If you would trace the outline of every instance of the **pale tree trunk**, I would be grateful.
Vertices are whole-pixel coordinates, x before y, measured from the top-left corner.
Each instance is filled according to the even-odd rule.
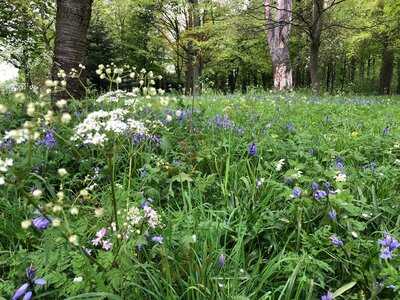
[[[292,0],[276,0],[277,4],[272,0],[264,0],[265,16],[266,21],[267,41],[270,51],[273,69],[274,87],[278,90],[283,90],[292,89],[293,85],[292,72],[288,45],[291,26],[292,14]],[[276,10],[274,17],[271,10]]]
[[[54,56],[54,61],[52,71],[52,75],[54,79],[58,79],[57,74],[60,69],[64,70],[67,74],[73,68],[79,71],[79,64],[85,64],[86,60],[87,42],[87,34],[89,26],[91,14],[91,9],[93,0],[57,0],[56,28],[56,32]],[[69,94],[63,92],[57,93],[54,97],[57,99],[72,96],[75,98],[81,98],[85,96],[85,89],[77,78],[67,79],[67,89]],[[86,82],[86,72],[82,72],[81,81]]]
[[[185,93],[188,95],[197,94],[199,87],[199,78],[201,71],[201,65],[200,63],[201,59],[199,56],[199,51],[195,47],[193,40],[189,40],[186,51],[186,59],[185,82]],[[187,29],[190,31],[194,31],[201,25],[200,18],[198,10],[198,0],[188,0],[189,5],[188,14],[188,20]],[[191,34],[191,39],[195,39],[193,32]]]

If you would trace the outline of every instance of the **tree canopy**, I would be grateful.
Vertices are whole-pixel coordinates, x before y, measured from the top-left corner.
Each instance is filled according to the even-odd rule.
[[[101,83],[95,75],[97,65],[113,62],[119,65],[127,64],[139,68],[151,69],[165,77],[164,86],[191,94],[197,86],[200,93],[203,89],[215,89],[223,92],[246,91],[251,87],[269,89],[273,88],[274,77],[273,56],[268,48],[267,31],[276,28],[277,32],[282,32],[283,25],[292,27],[287,42],[293,78],[293,88],[309,87],[319,91],[337,92],[374,93],[400,93],[399,13],[400,2],[392,0],[333,0],[269,1],[251,0],[203,1],[177,0],[94,0],[92,6],[92,14],[88,31],[87,60],[89,80],[96,87],[101,89]],[[18,68],[27,88],[38,86],[49,73],[54,48],[56,5],[53,1],[1,0],[0,5],[0,21],[3,25],[0,30],[1,58],[11,63]],[[273,16],[287,12],[288,18],[268,21],[265,14],[267,7]],[[285,2],[290,6],[278,6]]]

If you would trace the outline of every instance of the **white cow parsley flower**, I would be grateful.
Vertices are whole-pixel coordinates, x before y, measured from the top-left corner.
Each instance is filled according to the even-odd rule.
[[[146,135],[147,129],[142,122],[127,117],[129,111],[122,109],[116,109],[112,111],[104,111],[102,110],[90,113],[83,122],[76,126],[74,130],[76,134],[70,139],[74,141],[81,140],[83,144],[102,145],[108,141],[111,135],[121,135],[130,133],[133,134],[138,133]]]

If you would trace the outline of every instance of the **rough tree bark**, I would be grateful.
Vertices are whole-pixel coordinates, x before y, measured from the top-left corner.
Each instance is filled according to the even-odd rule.
[[[264,4],[266,24],[267,40],[272,60],[274,83],[274,89],[281,90],[291,89],[293,86],[292,71],[290,61],[289,50],[288,45],[291,26],[292,12],[292,0],[276,0],[276,6],[274,0],[264,0]],[[272,9],[276,10],[275,17],[272,13]]]
[[[397,60],[397,94],[400,94],[400,58],[398,59]]]
[[[86,60],[87,42],[87,34],[89,26],[91,14],[91,9],[93,0],[57,0],[56,27],[56,35],[55,42],[54,59],[52,71],[52,78],[58,80],[57,73],[62,68],[66,73],[70,72],[72,68],[78,69],[79,64],[85,64]],[[60,92],[53,96],[57,99],[73,97],[78,99],[85,96],[85,89],[76,77],[67,80],[67,89],[70,93]],[[81,79],[84,83],[86,80],[86,75],[83,71]]]
[[[312,15],[312,21],[309,33],[310,37],[310,66],[309,71],[310,69],[311,86],[314,91],[318,92],[320,88],[319,65],[319,56],[321,40],[321,34],[324,0],[313,0]]]
[[[196,94],[198,90],[199,82],[199,77],[201,74],[202,67],[200,61],[201,60],[196,49],[193,41],[194,37],[194,33],[191,33],[190,39],[188,42],[186,52],[186,59],[185,82],[185,93],[188,95]],[[198,13],[198,0],[188,0],[189,6],[188,13],[187,30],[194,30],[200,26],[200,17]]]
[[[382,63],[380,73],[380,81],[379,90],[380,94],[390,94],[391,83],[393,75],[394,53],[393,49],[385,42],[383,51],[382,56]]]

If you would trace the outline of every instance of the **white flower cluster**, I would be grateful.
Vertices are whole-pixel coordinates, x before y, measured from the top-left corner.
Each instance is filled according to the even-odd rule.
[[[104,111],[102,110],[90,113],[83,122],[77,125],[74,130],[75,134],[71,138],[72,141],[82,140],[83,144],[102,145],[109,140],[109,136],[115,134],[119,135],[128,133],[135,134],[135,133],[146,134],[148,130],[142,122],[127,117],[129,111],[122,109],[116,109],[112,111]]]
[[[11,166],[13,165],[13,160],[9,158],[7,158],[4,160],[3,161],[0,157],[0,174],[2,173],[6,173]],[[5,184],[5,180],[4,176],[0,175],[0,186]]]
[[[120,101],[121,99],[125,100],[125,105],[132,103],[133,98],[137,96],[138,95],[134,92],[136,91],[131,92],[127,92],[122,90],[118,90],[114,91],[111,91],[104,94],[98,97],[96,100],[97,103],[115,103]]]
[[[280,159],[276,164],[276,171],[281,171],[285,163],[285,159]]]
[[[148,225],[153,229],[160,225],[161,224],[159,215],[158,214],[151,206],[146,206],[143,208],[145,217],[147,220]]]
[[[40,134],[37,132],[32,133],[32,131],[25,127],[25,128],[14,129],[9,131],[6,131],[2,141],[11,140],[13,140],[16,144],[20,144],[32,139],[35,140],[39,138]]]
[[[153,209],[150,205],[145,205],[142,209],[135,207],[131,207],[126,210],[126,216],[125,221],[123,224],[124,230],[125,228],[123,238],[127,239],[133,234],[140,234],[139,228],[143,229],[142,225],[146,224],[148,226],[152,229],[162,226],[161,219],[157,211]]]

